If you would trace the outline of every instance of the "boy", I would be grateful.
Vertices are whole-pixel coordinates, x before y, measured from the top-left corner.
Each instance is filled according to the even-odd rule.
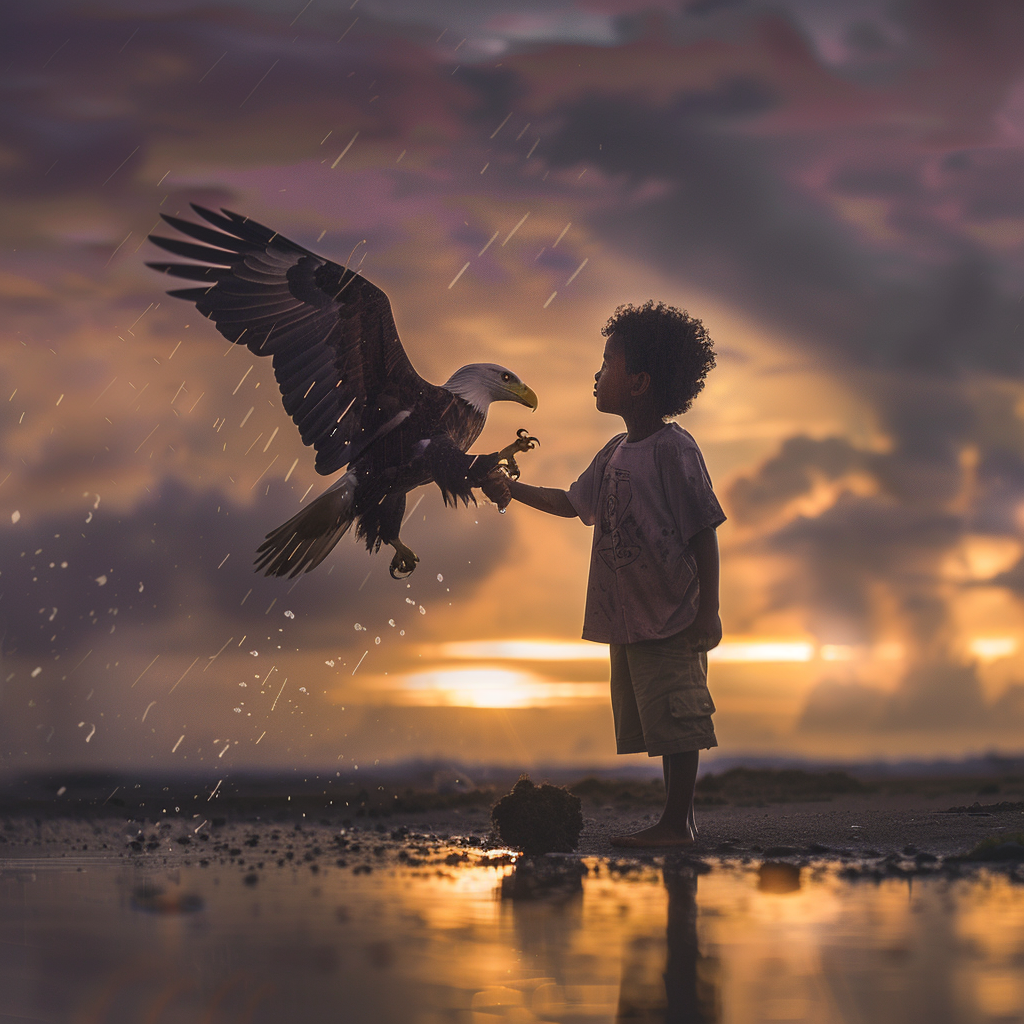
[[[613,846],[636,848],[683,847],[694,843],[693,797],[700,750],[718,745],[710,716],[715,709],[706,685],[707,652],[720,642],[718,546],[715,529],[725,520],[694,438],[667,418],[686,412],[715,362],[712,343],[700,321],[673,307],[650,301],[640,307],[620,306],[601,332],[607,339],[594,391],[598,410],[622,417],[627,431],[610,440],[569,490],[530,486],[494,473],[484,490],[502,509],[513,499],[539,510],[595,526],[583,638],[610,644],[611,690],[618,753],[645,752],[662,757],[667,794],[663,815],[654,826],[610,839]]]

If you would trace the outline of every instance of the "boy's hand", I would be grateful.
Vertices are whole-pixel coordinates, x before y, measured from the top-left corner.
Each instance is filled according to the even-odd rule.
[[[503,468],[497,467],[488,474],[480,488],[489,500],[491,500],[498,508],[502,513],[512,500],[508,475]]]
[[[698,610],[697,616],[688,628],[684,631],[692,650],[706,652],[718,646],[722,639],[722,626],[719,614],[715,612],[704,612]]]

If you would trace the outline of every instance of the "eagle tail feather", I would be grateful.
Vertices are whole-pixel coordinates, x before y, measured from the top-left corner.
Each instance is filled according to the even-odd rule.
[[[355,516],[354,498],[357,480],[354,472],[348,472],[338,482],[286,522],[268,534],[264,542],[257,550],[255,570],[269,576],[288,576],[293,578],[303,571],[309,572],[320,564],[351,527]]]

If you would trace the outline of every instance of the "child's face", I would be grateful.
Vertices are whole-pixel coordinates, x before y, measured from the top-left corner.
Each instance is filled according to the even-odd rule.
[[[621,415],[631,407],[633,376],[627,373],[624,347],[614,333],[606,341],[603,360],[600,370],[595,374],[595,384],[594,393],[598,411]]]

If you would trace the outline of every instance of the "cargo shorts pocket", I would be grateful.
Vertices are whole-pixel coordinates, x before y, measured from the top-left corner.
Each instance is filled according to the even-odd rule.
[[[692,686],[671,694],[669,700],[669,709],[672,716],[678,719],[690,719],[710,716],[717,710],[706,686]]]

